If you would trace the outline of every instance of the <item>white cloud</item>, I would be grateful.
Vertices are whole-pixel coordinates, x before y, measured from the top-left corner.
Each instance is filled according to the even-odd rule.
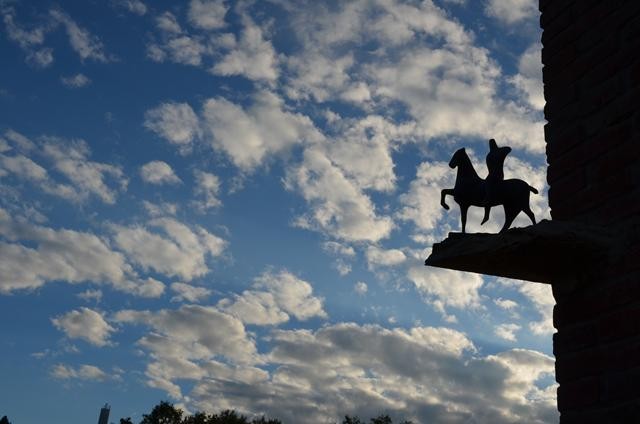
[[[405,262],[407,259],[406,255],[400,249],[384,249],[374,246],[369,246],[365,253],[369,268],[384,267],[390,267],[399,265]]]
[[[76,379],[84,380],[103,381],[109,379],[111,376],[98,367],[91,365],[84,364],[77,367],[63,364],[56,364],[51,371],[51,375],[55,378],[63,380]]]
[[[215,257],[221,254],[226,245],[225,241],[199,226],[190,227],[172,218],[156,218],[149,221],[146,226],[130,226],[112,225],[116,245],[126,253],[129,259],[146,270],[153,270],[170,277],[177,276],[190,282],[193,278],[202,276],[210,271],[206,261],[210,257]],[[161,231],[151,231],[152,227]]]
[[[82,339],[93,345],[101,347],[111,344],[109,338],[115,329],[106,322],[101,313],[85,307],[82,307],[77,310],[73,310],[67,313],[52,319],[51,321],[57,329],[64,332],[67,337],[73,339]]]
[[[505,324],[502,324],[495,327],[494,334],[498,337],[511,342],[516,342],[517,340],[515,333],[521,329],[520,325],[513,323],[509,323]]]
[[[142,204],[147,213],[153,218],[165,216],[175,216],[179,208],[177,204],[168,202],[163,202],[158,204],[143,200]]]
[[[398,215],[403,220],[412,221],[419,231],[426,232],[431,232],[436,228],[445,211],[440,204],[440,193],[443,188],[452,188],[454,184],[455,173],[449,167],[445,162],[424,162],[419,165],[416,177],[411,183],[408,192],[400,196],[399,200],[403,206]],[[449,199],[449,207],[453,206]]]
[[[103,202],[111,204],[115,203],[118,192],[126,189],[128,182],[120,166],[89,160],[91,153],[86,142],[82,140],[70,140],[54,137],[40,136],[37,143],[10,129],[4,134],[14,145],[16,153],[12,156],[0,154],[0,174],[12,173],[18,177],[37,182],[37,187],[50,194],[76,202],[86,201],[92,194],[98,196]],[[53,172],[49,173],[47,169],[30,158],[17,152],[27,153],[32,156],[39,156]],[[54,174],[65,176],[68,183],[57,182]],[[111,187],[114,182],[117,186]]]
[[[426,301],[430,303],[438,310],[444,314],[445,312],[444,308],[448,306],[460,309],[463,308],[476,308],[480,307],[480,297],[479,290],[483,284],[483,277],[477,274],[430,267],[425,267],[423,261],[426,256],[414,257],[416,265],[410,266],[407,273],[408,278],[425,297]]]
[[[198,198],[193,202],[200,211],[206,211],[212,208],[220,207],[221,202],[218,198],[220,187],[220,179],[214,174],[199,170],[194,170],[195,184],[194,192]]]
[[[189,5],[188,16],[192,25],[199,28],[207,30],[213,30],[222,28],[226,25],[224,19],[228,9],[223,0],[191,0]]]
[[[391,156],[392,141],[407,135],[407,126],[396,126],[380,116],[371,115],[362,119],[350,121],[346,120],[337,124],[346,126],[336,139],[324,144],[329,158],[350,178],[362,189],[370,189],[378,191],[389,192],[395,188],[396,178],[394,171],[395,165]]]
[[[54,60],[53,49],[49,48],[43,48],[27,52],[27,63],[39,67],[45,68],[52,64]]]
[[[36,149],[36,144],[31,140],[27,137],[23,135],[12,129],[8,129],[4,134],[7,139],[19,150],[24,151],[28,151]]]
[[[49,281],[64,281],[70,283],[90,282],[111,284],[116,289],[140,296],[151,297],[158,297],[164,289],[164,284],[150,278],[144,280],[139,278],[122,254],[111,249],[108,242],[91,233],[62,229],[56,230],[42,226],[30,224],[21,219],[14,219],[4,210],[0,208],[0,235],[4,236],[4,241],[0,242],[0,292],[7,293],[17,290],[26,290],[39,288]]]
[[[2,16],[9,39],[18,44],[26,54],[27,63],[42,68],[49,66],[54,60],[52,48],[43,47],[39,47],[44,43],[46,34],[53,29],[46,22],[29,29],[24,29],[15,22],[15,9],[12,7],[7,7],[4,4],[1,10]]]
[[[327,241],[322,244],[323,250],[332,254],[347,257],[355,257],[355,250],[350,246],[342,244],[338,242],[332,241]]]
[[[177,294],[171,298],[171,302],[183,302],[183,301],[195,303],[205,299],[210,296],[212,292],[208,289],[204,287],[198,287],[183,283],[177,282],[176,283],[172,283],[170,287],[172,291]]]
[[[186,103],[167,102],[161,104],[155,108],[148,110],[145,114],[144,126],[178,147],[181,153],[185,153],[190,151],[192,142],[198,135],[200,131],[199,120],[192,108]]]
[[[541,316],[540,320],[529,323],[529,328],[534,334],[541,335],[549,335],[554,333],[555,329],[553,325],[553,309],[555,302],[550,285],[527,282],[521,285],[519,289],[521,293],[527,297],[533,304]]]
[[[368,287],[366,283],[361,281],[358,281],[354,286],[354,291],[360,295],[363,295],[367,293],[368,289]]]
[[[327,318],[327,314],[322,307],[323,299],[313,296],[313,289],[310,284],[285,270],[277,273],[267,271],[255,280],[251,290],[244,291],[241,295],[236,296],[232,299],[224,299],[218,303],[218,307],[237,317],[247,324],[269,325],[278,324],[288,321],[291,314],[299,320],[306,320],[313,317]]]
[[[54,21],[61,24],[65,27],[72,49],[79,55],[82,60],[89,59],[101,62],[107,62],[111,60],[105,53],[103,44],[97,37],[93,35],[87,30],[81,27],[64,12],[59,9],[51,9],[50,14]]]
[[[202,115],[203,124],[207,137],[214,149],[222,151],[227,154],[234,164],[244,171],[250,171],[263,163],[269,156],[286,151],[293,146],[302,142],[318,140],[322,137],[309,118],[301,114],[287,111],[283,101],[276,95],[267,91],[260,91],[254,95],[253,102],[249,107],[244,108],[223,98],[210,99],[205,102]]]
[[[121,190],[126,188],[128,181],[120,167],[109,164],[91,161],[87,158],[91,153],[87,143],[83,139],[67,140],[55,137],[42,137],[43,141],[42,154],[53,162],[54,169],[66,177],[74,186],[75,192],[71,193],[63,187],[58,186],[50,189],[51,193],[65,197],[69,196],[73,200],[84,200],[90,195],[96,195],[105,203],[111,204],[115,203],[118,189],[114,189],[108,186],[106,181],[108,176],[115,181]]]
[[[194,66],[198,66],[202,65],[203,58],[213,52],[202,36],[189,34],[182,29],[176,17],[172,13],[167,11],[155,18],[157,27],[160,31],[160,42],[153,41],[147,45],[147,56],[154,61],[161,62],[168,60],[177,63]]]
[[[545,103],[542,78],[541,50],[542,46],[538,41],[529,47],[522,55],[519,60],[518,67],[518,73],[508,80],[523,94],[525,99],[531,107],[537,110],[543,110]]]
[[[4,171],[5,175],[9,173],[14,174],[19,177],[34,181],[42,181],[47,179],[48,175],[46,169],[39,165],[29,158],[19,154],[14,156],[5,156],[0,154],[0,170]]]
[[[79,72],[78,74],[66,77],[61,77],[61,82],[66,86],[70,88],[79,88],[84,87],[90,84],[91,80],[85,75]]]
[[[520,22],[527,18],[532,19],[538,16],[538,4],[536,0],[488,0],[485,7],[485,12],[488,16],[493,17],[507,24],[512,25]]]
[[[557,420],[554,395],[555,385],[539,388],[535,384],[539,378],[553,371],[553,358],[529,350],[513,350],[487,357],[473,356],[476,348],[464,334],[451,329],[427,327],[389,330],[378,326],[340,323],[313,331],[305,330],[274,331],[271,340],[273,348],[266,358],[276,367],[268,376],[249,380],[236,377],[231,384],[217,379],[200,378],[187,397],[196,409],[216,410],[231,405],[241,410],[265,413],[283,420],[304,424],[334,421],[344,414],[371,415],[371,410],[384,411],[396,418],[410,419],[416,422],[488,422],[495,423],[526,422],[540,424]]]
[[[102,300],[103,294],[102,290],[98,289],[88,289],[83,292],[77,294],[78,297],[86,301],[94,300],[97,304],[98,303]]]
[[[153,184],[174,184],[181,183],[180,179],[174,172],[170,165],[162,161],[151,161],[144,165],[140,169],[140,175],[145,182]]]
[[[277,59],[276,53],[270,41],[265,40],[262,29],[251,20],[248,16],[243,16],[243,23],[244,27],[239,39],[231,51],[225,55],[211,68],[211,72],[217,75],[241,75],[253,80],[260,80],[273,81],[278,78]]]
[[[221,357],[233,364],[241,364],[246,373],[252,369],[251,365],[259,360],[254,340],[247,334],[241,321],[212,307],[193,305],[183,305],[179,309],[173,310],[164,309],[156,312],[144,311],[124,310],[115,314],[114,319],[118,323],[143,324],[151,327],[152,331],[140,339],[137,344],[150,352],[150,360],[145,373],[148,379],[147,385],[163,390],[176,399],[182,399],[181,387],[173,380],[179,379],[200,380],[208,376],[229,379],[234,378],[233,366],[220,363],[217,359]]]
[[[141,16],[145,15],[148,10],[147,6],[140,0],[114,0],[114,4],[125,9],[131,13]]]
[[[519,306],[518,303],[512,300],[508,299],[498,298],[499,299],[494,299],[494,303],[499,307],[506,310],[510,311],[515,309]]]
[[[388,216],[378,217],[371,199],[360,190],[355,183],[348,179],[339,168],[335,166],[320,148],[309,148],[305,150],[302,164],[291,168],[288,172],[286,180],[287,188],[298,190],[310,205],[311,212],[297,220],[297,225],[306,228],[314,229],[325,232],[333,237],[347,241],[368,241],[375,242],[387,237],[393,228],[393,222]]]
[[[179,34],[183,32],[178,22],[176,17],[170,12],[167,11],[156,17],[156,24],[158,28],[162,31],[166,33],[175,34]]]

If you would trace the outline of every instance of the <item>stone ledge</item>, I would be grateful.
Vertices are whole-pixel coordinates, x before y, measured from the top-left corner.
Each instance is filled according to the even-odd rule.
[[[450,233],[444,241],[434,244],[431,255],[425,260],[425,265],[449,269],[551,284],[573,284],[592,272],[596,265],[607,258],[615,244],[613,236],[603,229],[572,222],[543,220],[539,223],[528,227],[511,229],[501,234],[475,233]]]

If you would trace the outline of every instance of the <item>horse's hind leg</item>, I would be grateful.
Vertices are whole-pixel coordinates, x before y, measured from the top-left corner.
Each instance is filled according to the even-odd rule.
[[[462,233],[465,233],[466,231],[467,212],[469,207],[469,205],[460,205],[461,219],[462,229]]]
[[[523,211],[531,220],[534,226],[536,223],[535,216],[533,212],[531,211],[530,207],[527,206]]]
[[[491,206],[485,206],[484,211],[484,215],[481,224],[482,225],[488,221],[490,214],[490,212]]]
[[[511,208],[507,208],[506,205],[504,209],[505,215],[505,222],[501,230],[500,229],[500,233],[507,231],[520,211],[521,210]]]

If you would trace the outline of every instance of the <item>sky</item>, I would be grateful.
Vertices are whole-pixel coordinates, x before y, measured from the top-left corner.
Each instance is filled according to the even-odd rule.
[[[266,414],[289,423],[312,424],[332,422],[349,413],[369,417],[382,413],[420,423],[557,423],[554,370],[551,342],[553,299],[550,286],[425,267],[432,244],[461,229],[459,211],[451,199],[449,212],[439,205],[440,189],[453,187],[456,172],[447,166],[453,152],[464,146],[480,175],[485,177],[489,137],[513,148],[505,163],[505,178],[523,178],[541,192],[530,199],[537,219],[549,219],[544,148],[539,16],[536,0],[323,0],[184,0],[0,1],[0,55],[0,412],[17,424],[45,422],[87,423],[97,419],[101,405],[111,403],[111,420],[129,416],[135,421],[163,398],[190,412],[233,408],[247,414]],[[490,221],[481,227],[482,209],[471,208],[467,230],[495,232],[503,225],[502,211],[495,207]],[[523,215],[513,225],[529,225]]]

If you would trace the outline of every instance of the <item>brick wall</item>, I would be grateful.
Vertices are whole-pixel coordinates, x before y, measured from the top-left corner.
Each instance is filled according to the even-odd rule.
[[[640,0],[540,0],[543,51],[542,56],[546,103],[545,114],[548,123],[545,127],[548,165],[549,199],[553,220],[577,221],[608,228],[621,237],[618,247],[597,271],[585,277],[576,288],[569,290],[553,285],[557,304],[554,310],[554,353],[556,357],[556,378],[559,383],[558,402],[562,423],[640,423],[640,244],[637,236],[640,211]]]

